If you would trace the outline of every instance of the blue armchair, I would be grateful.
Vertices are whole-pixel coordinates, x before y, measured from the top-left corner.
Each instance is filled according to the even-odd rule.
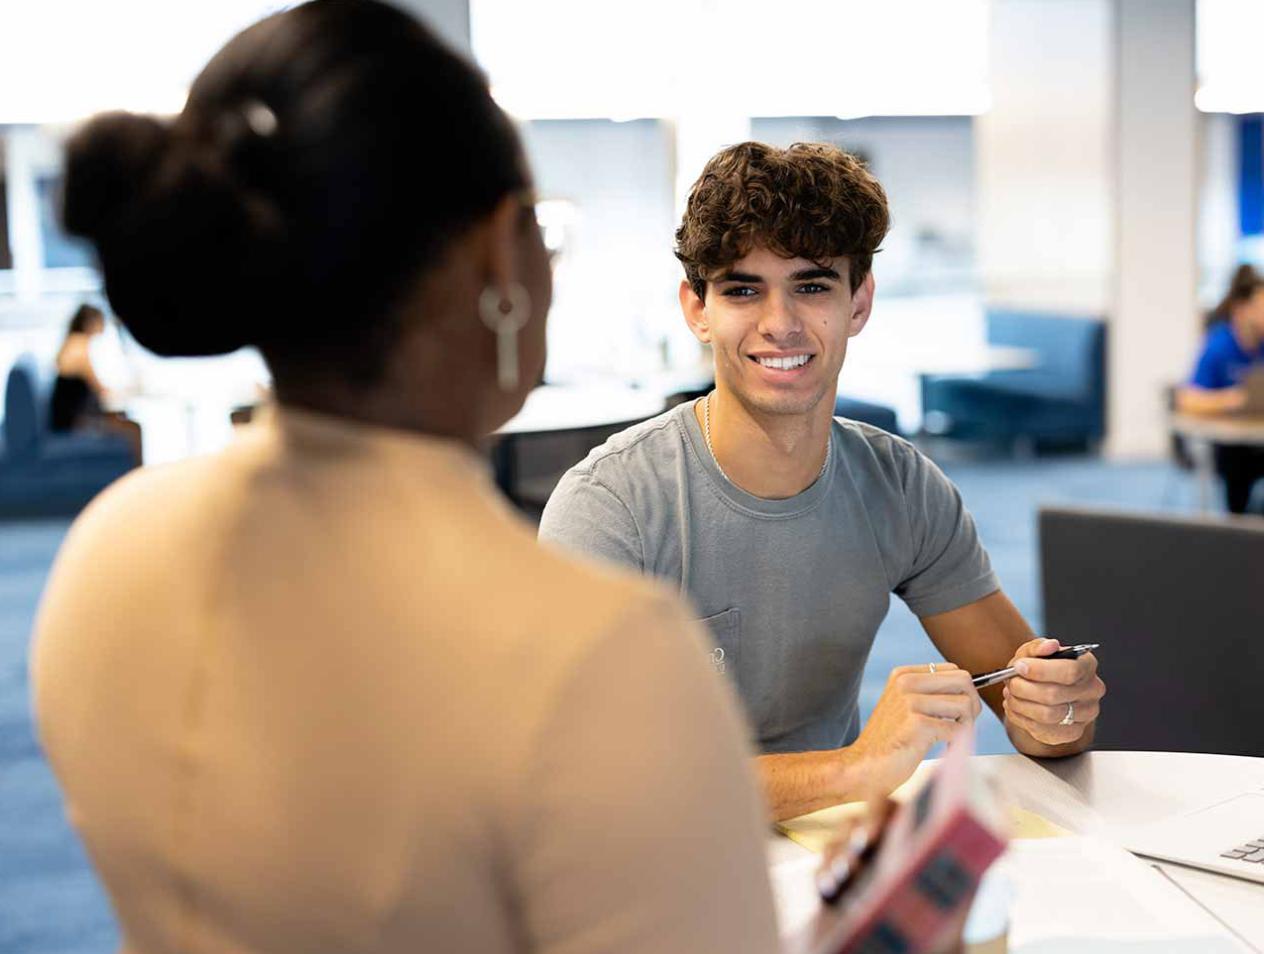
[[[77,433],[53,434],[47,427],[49,384],[32,357],[23,355],[10,370],[6,382],[3,439],[0,449],[0,513],[7,515],[59,515],[76,513],[99,491],[135,466],[132,450],[126,439],[110,434]]]
[[[1037,352],[1037,365],[1029,370],[993,372],[982,376],[927,375],[922,378],[923,416],[927,433],[955,438],[1009,444],[1024,438],[1036,446],[1046,445],[1094,447],[1103,437],[1105,422],[1105,325],[1101,320],[1012,311],[990,311],[986,317],[990,344],[1028,348]]]

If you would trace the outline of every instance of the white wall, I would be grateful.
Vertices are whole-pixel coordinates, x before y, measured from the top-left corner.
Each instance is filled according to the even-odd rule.
[[[980,270],[989,304],[1104,314],[1110,302],[1113,259],[1113,67],[1112,0],[996,0],[992,8],[990,43],[993,107],[976,121],[977,247]]]
[[[1224,293],[1239,257],[1238,153],[1236,117],[1225,114],[1201,114],[1197,115],[1201,125],[1199,174],[1200,178],[1197,240],[1199,304],[1204,310],[1213,307]]]

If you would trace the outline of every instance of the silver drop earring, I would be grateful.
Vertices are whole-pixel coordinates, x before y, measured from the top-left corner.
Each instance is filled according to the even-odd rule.
[[[517,336],[528,320],[530,312],[530,295],[522,284],[514,282],[507,286],[504,295],[497,289],[489,285],[481,293],[478,304],[480,318],[486,327],[497,336],[497,376],[500,389],[507,392],[517,389],[519,381]]]

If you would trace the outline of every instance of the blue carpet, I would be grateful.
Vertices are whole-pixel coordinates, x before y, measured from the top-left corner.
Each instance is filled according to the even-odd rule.
[[[0,954],[94,954],[115,951],[119,941],[104,895],[90,870],[84,852],[65,821],[55,784],[33,738],[27,677],[27,644],[43,582],[68,524],[64,521],[0,523]],[[1037,506],[1048,503],[1113,505],[1143,509],[1191,509],[1196,498],[1192,478],[1162,463],[1119,465],[1077,458],[1016,462],[949,464],[945,468],[961,489],[1008,594],[1038,632],[1042,621],[1034,524]],[[879,633],[862,688],[861,703],[866,716],[876,702],[891,667],[929,661],[937,657],[916,619],[895,599]],[[979,750],[986,753],[1012,751],[998,721],[985,713],[979,724]]]
[[[0,954],[69,954],[116,951],[119,941],[104,893],[90,869],[83,849],[66,822],[56,785],[35,741],[30,716],[27,671],[27,647],[38,601],[52,560],[69,524],[65,520],[0,523]]]

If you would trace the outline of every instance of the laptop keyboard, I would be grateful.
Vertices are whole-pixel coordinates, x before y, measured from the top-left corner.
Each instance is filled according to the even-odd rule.
[[[1254,863],[1264,864],[1264,835],[1255,840],[1249,841],[1240,846],[1221,853],[1220,857]]]

